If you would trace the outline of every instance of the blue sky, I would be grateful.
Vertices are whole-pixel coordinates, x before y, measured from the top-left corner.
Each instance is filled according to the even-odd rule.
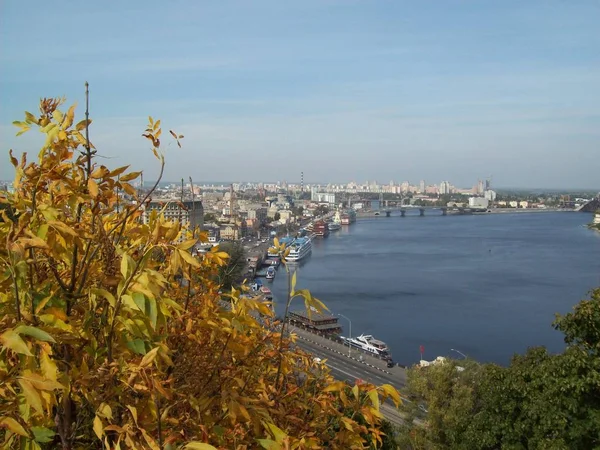
[[[224,180],[298,180],[303,170],[307,181],[404,181],[437,183],[447,179],[460,186],[471,186],[478,179],[492,175],[497,186],[600,188],[600,4],[596,1],[481,1],[303,0],[204,1],[48,2],[33,0],[27,2],[5,1],[0,5],[0,147],[37,154],[41,140],[37,132],[15,139],[11,121],[21,118],[24,110],[36,111],[39,97],[64,95],[83,112],[84,81],[91,85],[92,141],[111,165],[133,164],[151,179],[158,171],[142,133],[149,115],[162,119],[163,125],[185,135],[183,150],[173,145],[166,149],[167,163],[165,179]],[[13,177],[7,156],[0,165],[0,179]]]

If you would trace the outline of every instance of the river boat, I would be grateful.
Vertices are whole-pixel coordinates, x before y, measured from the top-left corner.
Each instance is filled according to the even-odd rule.
[[[271,266],[277,268],[279,267],[280,263],[280,262],[279,258],[273,257],[266,259],[263,263],[264,265]]]
[[[271,266],[267,268],[266,275],[266,279],[271,280],[275,278],[276,271],[274,267],[272,266]]]
[[[328,226],[329,231],[336,231],[340,229],[341,229],[341,224],[339,223],[334,222],[330,222],[329,221]]]
[[[355,338],[343,338],[345,342],[351,346],[373,354],[380,357],[384,359],[390,359],[391,355],[390,350],[384,342],[376,339],[371,335],[366,335],[362,334]]]
[[[271,300],[273,298],[271,290],[267,287],[266,286],[262,286],[259,290],[265,297],[267,300]]]
[[[314,234],[319,237],[327,237],[330,233],[328,225],[325,221],[321,220],[316,222],[315,222],[313,230]]]
[[[344,225],[349,225],[355,222],[356,220],[356,212],[352,209],[347,209],[349,210],[344,211],[341,216],[341,224]]]
[[[298,261],[302,259],[311,253],[312,247],[312,243],[310,237],[300,237],[295,239],[289,247],[289,253],[286,257],[286,260],[291,262]]]

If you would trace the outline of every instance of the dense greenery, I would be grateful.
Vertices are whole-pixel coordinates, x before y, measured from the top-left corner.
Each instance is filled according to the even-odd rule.
[[[237,241],[230,241],[228,242],[224,242],[219,245],[220,250],[228,254],[227,262],[219,268],[217,281],[221,285],[223,289],[229,290],[233,286],[240,283],[243,272],[246,265],[246,253],[244,249],[243,242]]]
[[[0,447],[12,449],[177,449],[339,449],[370,448],[382,441],[380,401],[390,397],[399,402],[398,394],[389,384],[378,387],[365,383],[351,388],[333,379],[325,367],[318,370],[312,358],[291,346],[292,340],[279,332],[269,307],[259,299],[247,299],[234,289],[230,291],[231,308],[220,308],[219,283],[214,281],[229,256],[217,248],[196,257],[190,252],[199,241],[207,241],[205,233],[184,227],[154,210],[144,221],[142,207],[153,191],[140,198],[130,182],[141,174],[96,163],[96,150],[86,137],[89,121],[84,120],[74,125],[75,107],[60,111],[61,100],[43,99],[37,116],[28,112],[23,122],[15,122],[20,134],[34,128],[47,137],[36,162],[10,157],[15,168],[14,193],[2,195],[0,232]],[[144,134],[162,170],[165,160],[160,150],[162,129],[159,121],[150,120]],[[309,307],[322,308],[321,304],[306,292],[298,293]],[[124,202],[123,194],[136,198],[138,202]],[[184,137],[170,131],[177,144]]]
[[[216,214],[212,213],[208,212],[210,213],[205,213],[204,216],[203,221],[204,219],[204,223],[217,223],[218,221]]]
[[[411,426],[403,429],[401,435],[403,447],[415,449],[569,449],[591,449],[600,447],[600,288],[591,292],[590,299],[580,302],[571,313],[556,319],[555,328],[563,333],[568,346],[562,354],[550,354],[543,348],[532,348],[524,355],[516,355],[508,368],[490,364],[481,364],[468,360],[454,361],[425,368],[414,368],[409,371],[408,384],[410,394],[423,399],[428,414],[423,414],[415,404],[406,403],[405,408],[408,413],[427,421],[427,427]],[[465,370],[456,370],[461,365]]]

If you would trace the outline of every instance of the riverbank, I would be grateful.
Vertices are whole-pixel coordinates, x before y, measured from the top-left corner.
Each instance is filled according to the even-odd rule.
[[[573,209],[559,208],[530,209],[506,208],[495,208],[485,211],[469,211],[467,207],[467,210],[463,212],[451,209],[447,209],[447,216],[479,215],[494,214],[517,214],[569,212],[577,212]],[[390,218],[385,212],[386,210],[377,211],[376,209],[372,211],[357,211],[357,220],[371,219],[376,218]],[[419,207],[408,207],[401,209],[389,209],[392,217],[396,217],[401,210],[405,211],[406,215],[415,216],[419,216]],[[425,208],[425,212],[424,216],[441,215],[441,207],[437,207],[433,208]],[[409,212],[414,211],[414,213]],[[435,212],[436,214],[431,214]]]

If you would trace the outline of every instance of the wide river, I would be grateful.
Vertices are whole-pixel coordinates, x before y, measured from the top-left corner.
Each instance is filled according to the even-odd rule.
[[[513,353],[522,353],[530,346],[543,345],[555,353],[565,348],[562,334],[552,328],[555,313],[566,313],[594,287],[600,286],[600,234],[584,227],[593,217],[583,213],[515,213],[443,217],[439,215],[364,219],[333,233],[326,239],[314,239],[312,254],[299,264],[297,289],[307,288],[335,314],[341,313],[352,321],[352,335],[371,334],[390,345],[395,362],[408,365],[420,360],[420,345],[424,346],[424,359],[431,360],[438,356],[462,357],[453,348],[477,360],[508,364]],[[272,285],[278,314],[282,314],[286,288],[285,272],[281,267]],[[292,310],[305,308],[299,298],[292,303]],[[346,337],[348,333],[348,321],[340,317]]]

